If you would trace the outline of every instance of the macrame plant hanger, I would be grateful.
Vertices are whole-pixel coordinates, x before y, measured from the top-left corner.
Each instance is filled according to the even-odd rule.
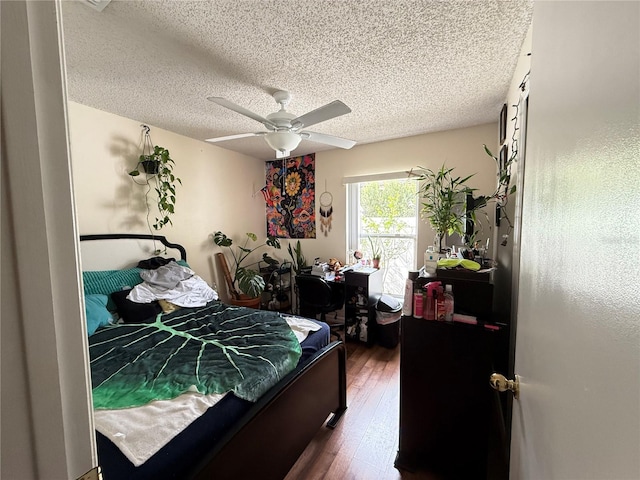
[[[328,236],[328,233],[331,229],[332,218],[333,208],[332,204],[333,198],[331,193],[327,191],[326,184],[326,179],[325,181],[325,189],[323,193],[319,196],[320,205],[319,210],[320,214],[321,230],[325,237]]]

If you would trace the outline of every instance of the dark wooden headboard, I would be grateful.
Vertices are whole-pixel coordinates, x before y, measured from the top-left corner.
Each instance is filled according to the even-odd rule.
[[[169,242],[165,236],[142,234],[124,233],[120,234],[102,234],[80,235],[82,270],[108,270],[125,268],[135,266],[139,260],[153,256],[160,245],[167,251],[159,256],[174,257],[179,255],[179,259],[187,262],[187,254],[185,248],[179,244]]]

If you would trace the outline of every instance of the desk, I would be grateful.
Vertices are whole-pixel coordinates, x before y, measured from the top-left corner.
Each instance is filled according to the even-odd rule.
[[[360,271],[347,271],[337,280],[324,278],[332,288],[334,299],[341,299],[333,302],[345,306],[345,319],[346,339],[363,342],[370,346],[375,339],[376,316],[375,307],[378,299],[382,293],[383,276],[381,270],[363,269]],[[299,301],[300,308],[299,313],[303,316],[314,318],[314,312],[303,307]]]

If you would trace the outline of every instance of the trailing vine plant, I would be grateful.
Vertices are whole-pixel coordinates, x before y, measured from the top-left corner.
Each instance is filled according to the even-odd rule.
[[[148,186],[145,195],[145,202],[147,206],[147,224],[151,231],[149,199],[153,182],[156,199],[158,214],[153,225],[154,230],[159,230],[168,224],[172,225],[171,216],[175,213],[176,195],[176,182],[182,184],[181,179],[174,175],[173,170],[175,163],[167,149],[157,145],[153,146],[150,136],[150,128],[146,125],[142,125],[144,137],[143,142],[143,150],[136,166],[129,174],[136,184]],[[140,183],[136,178],[143,178]],[[142,177],[142,169],[146,175]]]
[[[493,194],[487,197],[485,203],[491,200],[495,200],[499,210],[500,219],[504,219],[507,223],[507,232],[503,235],[503,239],[501,245],[505,246],[509,235],[513,229],[513,225],[505,207],[509,201],[509,197],[516,192],[516,185],[510,185],[511,179],[511,169],[514,163],[518,160],[519,150],[519,132],[521,128],[519,124],[522,95],[518,102],[513,105],[515,111],[514,116],[510,119],[513,123],[513,130],[511,138],[510,151],[508,158],[506,157],[502,160],[491,152],[486,145],[483,145],[485,152],[494,159],[498,168],[497,178],[498,178],[497,188]],[[528,87],[529,72],[526,73],[519,86],[522,92],[526,91]]]

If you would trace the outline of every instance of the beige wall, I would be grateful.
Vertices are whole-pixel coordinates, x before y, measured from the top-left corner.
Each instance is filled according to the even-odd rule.
[[[264,185],[264,165],[262,161],[150,126],[153,143],[167,148],[176,162],[175,173],[182,179],[183,185],[178,187],[178,196],[173,225],[162,230],[163,234],[187,247],[190,265],[206,280],[223,285],[212,266],[214,249],[207,235],[219,229],[236,239],[248,231],[265,236],[265,215],[262,195],[253,193]],[[495,149],[497,142],[497,123],[358,146],[350,150],[335,150],[316,153],[316,186],[318,194],[326,187],[333,195],[334,214],[331,233],[326,237],[320,235],[314,240],[302,240],[303,251],[308,258],[344,258],[346,249],[346,189],[343,185],[343,177],[409,170],[418,165],[437,169],[444,161],[461,175],[477,174],[469,183],[483,194],[492,193],[495,182],[495,164],[483,151],[483,142]],[[76,194],[79,228],[81,233],[147,232],[142,187],[135,185],[127,174],[135,165],[140,152],[141,122],[114,115],[72,102],[69,109],[73,171]],[[433,233],[425,221],[420,223],[418,259],[433,239]],[[284,249],[277,256],[288,259],[285,240]]]
[[[407,171],[417,166],[422,166],[426,168],[437,169],[444,163],[449,167],[455,167],[455,173],[462,176],[474,174],[468,185],[479,190],[475,194],[492,194],[495,188],[496,176],[495,162],[484,152],[483,143],[494,149],[498,140],[497,123],[462,129],[452,130],[357,146],[350,150],[334,150],[317,153],[316,158],[316,186],[317,194],[321,193],[325,187],[333,194],[334,206],[332,229],[328,237],[320,236],[312,245],[309,240],[302,245],[306,254],[308,242],[311,259],[318,256],[324,259],[331,257],[343,258],[347,249],[346,242],[346,188],[342,183],[344,177]],[[427,247],[433,243],[434,233],[427,221],[422,220],[419,227],[418,236],[417,268],[422,266],[423,254]]]
[[[183,182],[177,186],[176,213],[173,217],[173,224],[162,229],[159,233],[185,246],[189,255],[188,260],[193,269],[207,281],[223,285],[215,276],[212,262],[214,247],[208,236],[219,229],[235,238],[249,231],[265,236],[263,201],[261,194],[253,196],[254,185],[261,187],[264,183],[264,166],[261,161],[151,126],[151,138],[154,144],[167,147],[176,163],[174,172]],[[69,112],[73,174],[76,197],[79,231],[83,234],[132,232],[137,233],[149,233],[144,202],[145,187],[136,185],[127,173],[135,167],[140,152],[141,122],[122,117],[71,102]],[[151,224],[155,216],[155,206],[152,199]]]

